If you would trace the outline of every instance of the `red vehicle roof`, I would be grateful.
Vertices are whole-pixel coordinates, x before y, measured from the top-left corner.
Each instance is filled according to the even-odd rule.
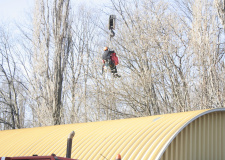
[[[52,156],[26,156],[22,157],[0,157],[0,160],[78,160],[76,159],[66,158],[62,157]]]

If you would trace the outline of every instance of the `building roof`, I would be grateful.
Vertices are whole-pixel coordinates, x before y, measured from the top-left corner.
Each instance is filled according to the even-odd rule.
[[[0,157],[19,156],[30,156],[34,154],[41,156],[51,155],[54,152],[57,156],[66,157],[67,137],[71,131],[75,131],[75,136],[73,140],[72,153],[71,158],[84,159],[115,159],[117,154],[121,154],[122,159],[159,159],[162,155],[168,146],[181,130],[196,119],[206,114],[221,111],[225,111],[225,109],[213,109],[209,110],[202,110],[170,114],[150,116],[148,117],[135,118],[97,122],[83,123],[72,124],[53,126],[33,128],[0,131]]]

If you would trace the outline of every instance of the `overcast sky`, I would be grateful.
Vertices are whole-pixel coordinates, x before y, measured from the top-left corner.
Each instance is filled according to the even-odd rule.
[[[6,22],[14,20],[19,20],[23,19],[24,16],[26,11],[30,10],[33,5],[33,0],[0,0],[0,17],[1,21]]]
[[[0,21],[3,22],[11,22],[15,20],[15,21],[19,22],[23,21],[24,17],[28,16],[27,15],[27,13],[32,13],[32,9],[34,6],[34,4],[35,0],[0,0]],[[106,0],[71,0],[72,4],[79,3],[84,3],[88,5],[100,5],[103,1],[104,3],[109,0]]]

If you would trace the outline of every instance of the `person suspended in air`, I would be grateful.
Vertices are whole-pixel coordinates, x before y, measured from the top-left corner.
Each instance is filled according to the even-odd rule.
[[[117,66],[119,62],[118,59],[118,57],[117,57],[115,52],[114,51],[109,49],[108,47],[104,47],[104,52],[102,56],[103,62],[104,63],[102,67],[102,72],[104,72],[104,67],[106,67],[105,63],[106,65],[106,63],[109,64],[111,71],[111,72],[115,78],[117,78],[121,77],[117,72],[116,64]]]

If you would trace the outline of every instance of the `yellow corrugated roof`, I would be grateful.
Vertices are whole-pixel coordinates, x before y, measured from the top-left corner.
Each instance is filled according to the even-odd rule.
[[[88,159],[115,159],[117,154],[121,154],[122,159],[159,159],[169,144],[181,130],[195,119],[207,113],[218,111],[225,111],[224,109],[214,109],[212,110],[203,110],[179,113],[153,116],[147,117],[118,120],[75,124],[52,126],[35,128],[0,131],[0,157],[7,156],[30,156],[34,154],[43,155],[50,155],[54,153],[58,156],[65,157],[66,155],[67,138],[70,132],[74,130],[75,132],[75,136],[73,140],[72,157],[85,160]]]

